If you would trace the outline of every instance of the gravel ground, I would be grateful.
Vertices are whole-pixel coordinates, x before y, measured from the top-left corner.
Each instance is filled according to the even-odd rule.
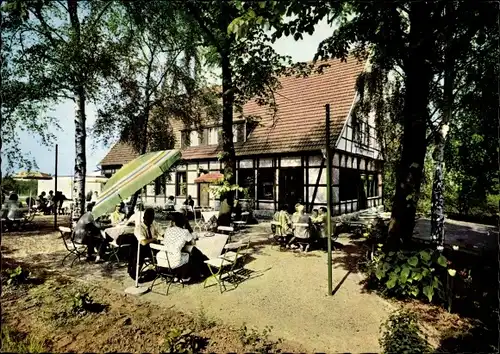
[[[202,306],[207,315],[232,326],[239,327],[243,323],[263,329],[267,326],[273,326],[272,335],[297,343],[312,352],[379,352],[379,327],[393,308],[376,295],[363,292],[360,274],[356,273],[356,258],[360,248],[347,239],[340,239],[344,246],[341,251],[335,251],[333,255],[333,278],[334,296],[327,296],[327,258],[324,252],[314,251],[304,255],[290,252],[282,252],[264,243],[269,233],[269,223],[248,227],[243,237],[251,236],[253,245],[252,260],[245,266],[253,272],[253,276],[234,289],[221,294],[217,286],[203,288],[203,284],[195,284],[184,287],[172,286],[168,296],[152,293],[145,294],[138,299],[164,306],[173,307],[181,311],[196,313]],[[99,283],[104,288],[122,290],[133,283],[126,273],[126,268],[110,269],[100,265],[79,264],[70,269],[62,269],[60,262],[64,250],[59,235],[48,228],[46,233],[36,232],[32,235],[28,233],[4,234],[1,243],[10,250],[10,257],[34,261],[53,271],[61,271],[93,284]]]

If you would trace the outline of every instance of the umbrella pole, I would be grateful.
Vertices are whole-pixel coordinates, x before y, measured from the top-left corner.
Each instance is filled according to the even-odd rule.
[[[149,291],[150,290],[146,287],[139,287],[139,281],[138,283],[139,275],[140,251],[141,245],[139,239],[138,241],[137,252],[135,282],[135,286],[132,286],[125,289],[125,292],[130,294],[137,295],[141,295]],[[139,210],[139,218],[135,221],[140,223],[142,219],[142,212],[143,211]]]

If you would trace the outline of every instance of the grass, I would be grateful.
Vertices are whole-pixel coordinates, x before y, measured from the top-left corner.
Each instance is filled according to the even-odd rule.
[[[7,325],[3,324],[1,329],[1,333],[2,343],[1,350],[2,352],[25,353],[42,353],[48,351],[45,345],[45,341],[39,339],[32,334],[26,335],[22,333],[16,331],[12,329]]]

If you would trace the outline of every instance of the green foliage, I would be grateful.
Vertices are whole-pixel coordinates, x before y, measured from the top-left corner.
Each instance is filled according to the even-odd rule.
[[[20,266],[18,266],[14,269],[6,269],[4,272],[6,276],[3,280],[4,280],[6,284],[11,285],[18,285],[22,283],[26,283],[28,279],[31,274],[28,270],[24,269]]]
[[[36,338],[33,334],[25,335],[11,328],[7,325],[3,323],[1,327],[1,348],[3,353],[42,353],[49,352],[45,345],[45,342]]]
[[[216,322],[208,317],[203,307],[200,307],[200,308],[195,319],[197,329],[200,330],[206,330],[212,328],[216,325]]]
[[[427,340],[427,336],[420,329],[417,317],[414,313],[403,310],[399,310],[391,314],[389,318],[380,328],[383,332],[382,336],[379,340],[383,353],[392,354],[426,353],[432,353],[433,351]]]
[[[421,298],[425,297],[430,303],[436,294],[443,297],[443,287],[440,278],[440,269],[447,268],[447,261],[445,257],[436,251],[425,250],[417,252],[406,252],[401,251],[395,252],[391,251],[386,253],[380,249],[368,267],[369,280],[378,287],[388,296]]]
[[[185,329],[173,328],[167,335],[161,349],[161,352],[176,353],[198,353],[204,348],[205,342],[204,338],[198,336],[194,334],[191,330]]]
[[[272,327],[266,326],[262,333],[255,329],[254,328],[250,329],[247,328],[246,324],[243,324],[239,331],[239,335],[241,343],[249,348],[250,348],[251,352],[260,353],[278,352],[278,346],[282,343],[282,339],[278,339],[277,341],[270,340],[269,336],[272,330]]]
[[[210,190],[217,199],[220,199],[222,195],[223,196],[230,192],[237,192],[235,191],[244,192],[245,188],[239,186],[239,185],[235,184],[231,184],[226,180],[225,179],[214,183],[209,186]]]
[[[71,312],[76,315],[83,315],[85,314],[91,309],[94,302],[91,296],[87,293],[82,293],[78,292],[73,296],[72,301],[71,308]]]
[[[14,180],[11,176],[7,176],[2,179],[2,191],[11,191],[16,193],[20,196],[29,196],[30,192],[31,192],[32,197],[37,197],[38,183],[36,180],[28,180],[24,181]]]

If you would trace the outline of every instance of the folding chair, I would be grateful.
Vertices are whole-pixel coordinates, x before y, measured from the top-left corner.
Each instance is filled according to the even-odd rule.
[[[175,269],[176,268],[172,269],[168,258],[168,253],[165,245],[150,243],[151,253],[151,261],[156,273],[156,276],[151,285],[149,289],[152,291],[153,287],[155,283],[158,279],[165,282],[165,285],[167,285],[167,290],[165,295],[168,295],[169,288],[175,279]],[[152,251],[154,250],[158,251],[156,254]],[[181,282],[183,288],[185,284]],[[162,255],[159,258],[158,255]]]
[[[86,258],[87,249],[87,245],[82,244],[74,241],[74,231],[67,227],[60,226],[59,229],[65,247],[68,252],[68,254],[63,258],[62,263],[63,267],[66,259],[71,256],[75,256],[70,266],[72,267],[76,260],[81,260],[81,258]]]
[[[231,226],[218,226],[217,229],[218,232],[223,234],[227,234],[228,236],[228,241],[231,242],[231,238],[235,233],[235,228]]]
[[[238,270],[243,269],[239,261],[246,257],[247,253],[245,251],[250,246],[250,238],[247,243],[243,243],[239,242],[225,245],[225,250],[232,249],[237,251],[228,251],[217,258],[213,258],[205,261],[212,276],[207,277],[204,282],[204,288],[206,288],[208,280],[213,278],[219,286],[220,294],[227,290],[225,283],[225,279],[229,278],[231,279],[244,278],[238,272]],[[235,289],[239,283],[239,282],[236,282]]]
[[[250,213],[248,212],[244,212],[242,213],[241,214],[241,220],[239,221],[233,221],[233,226],[234,224],[235,228],[241,228],[247,225],[248,219]]]
[[[117,239],[113,239],[113,241],[109,242],[110,250],[109,254],[110,258],[114,258],[113,257],[117,260],[117,263],[120,263],[121,261],[119,257],[120,250],[126,247],[130,247],[132,245],[128,243],[118,243],[118,241]]]

